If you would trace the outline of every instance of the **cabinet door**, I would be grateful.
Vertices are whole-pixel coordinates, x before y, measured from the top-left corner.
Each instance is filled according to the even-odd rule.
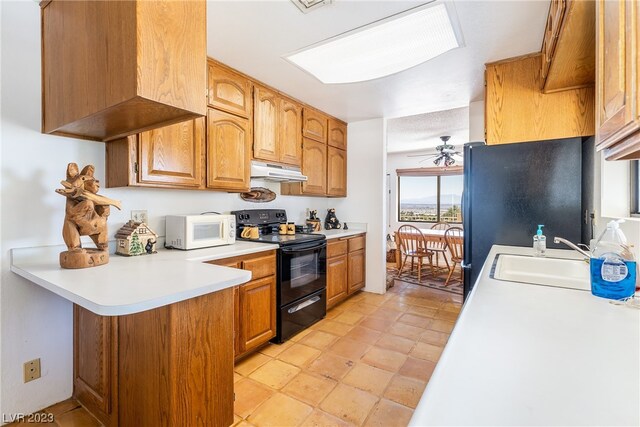
[[[280,102],[279,117],[279,139],[280,155],[279,160],[283,163],[301,166],[302,158],[302,107],[293,101],[286,98],[281,98]]]
[[[303,156],[302,173],[308,177],[308,180],[302,184],[302,193],[306,194],[325,195],[327,189],[326,174],[327,158],[326,160],[327,148],[326,144],[304,138],[303,145]]]
[[[92,412],[105,425],[117,425],[117,419],[117,317],[99,316],[77,305],[74,305],[73,371],[74,397]]]
[[[231,191],[248,191],[250,184],[250,169],[251,131],[249,121],[214,109],[209,109],[207,118],[208,122],[207,129],[207,188]]]
[[[204,119],[196,119],[144,132],[139,135],[138,164],[139,162],[138,183],[145,184],[167,184],[172,186],[198,188],[203,184],[204,169],[203,164],[204,140]]]
[[[339,302],[347,296],[348,264],[348,260],[347,255],[342,255],[327,260],[327,287],[326,291],[327,295],[327,308],[330,308]]]
[[[244,353],[257,347],[262,344],[267,342],[276,335],[276,283],[275,276],[269,277],[252,281],[239,287],[239,345],[240,353]]]
[[[329,119],[328,145],[344,150],[348,149],[347,148],[347,126],[341,122],[334,119]]]
[[[252,105],[251,86],[251,82],[245,77],[216,62],[208,61],[208,104],[212,107],[246,118],[250,118]]]
[[[347,194],[347,162],[346,151],[332,147],[328,147],[327,162],[327,191],[328,195],[345,197]]]
[[[597,143],[599,148],[608,147],[620,141],[626,136],[640,128],[640,122],[636,111],[637,89],[633,90],[637,76],[636,65],[631,63],[637,59],[637,52],[632,51],[637,41],[632,39],[637,30],[631,31],[637,17],[632,15],[637,6],[634,1],[617,0],[613,1],[597,0],[597,29],[596,33],[597,41],[596,94],[597,100],[596,115]]]
[[[255,86],[254,97],[254,134],[253,157],[260,160],[279,162],[278,137],[278,106],[279,104],[277,95],[273,92],[260,86]]]
[[[328,120],[326,116],[316,111],[309,108],[304,108],[303,113],[303,136],[319,142],[325,143],[327,142],[328,124]]]
[[[357,250],[359,251],[352,252],[348,254],[348,295],[364,287],[365,283],[365,250]]]

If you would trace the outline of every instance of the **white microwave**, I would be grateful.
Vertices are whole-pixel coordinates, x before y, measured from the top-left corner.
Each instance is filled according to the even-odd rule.
[[[204,214],[202,215],[176,215],[166,216],[166,246],[177,249],[187,250],[233,244],[236,240],[235,219],[235,215],[224,215]]]

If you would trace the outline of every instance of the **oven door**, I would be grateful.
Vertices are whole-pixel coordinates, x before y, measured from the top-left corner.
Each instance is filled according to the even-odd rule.
[[[280,259],[279,264],[279,302],[280,308],[284,306],[307,296],[313,293],[326,288],[326,241],[298,244],[284,247],[279,250]]]

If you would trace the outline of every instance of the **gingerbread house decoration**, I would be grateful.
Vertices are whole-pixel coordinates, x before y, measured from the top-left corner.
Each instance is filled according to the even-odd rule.
[[[143,222],[138,222],[130,221],[119,229],[115,236],[116,240],[116,254],[127,256],[132,256],[156,253],[156,244],[158,235],[154,232]]]

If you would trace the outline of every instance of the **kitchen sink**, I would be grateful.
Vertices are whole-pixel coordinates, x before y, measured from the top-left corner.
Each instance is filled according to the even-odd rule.
[[[589,264],[583,260],[542,257],[537,257],[503,254],[499,254],[496,258],[491,275],[493,279],[508,281],[584,290],[591,290]]]

